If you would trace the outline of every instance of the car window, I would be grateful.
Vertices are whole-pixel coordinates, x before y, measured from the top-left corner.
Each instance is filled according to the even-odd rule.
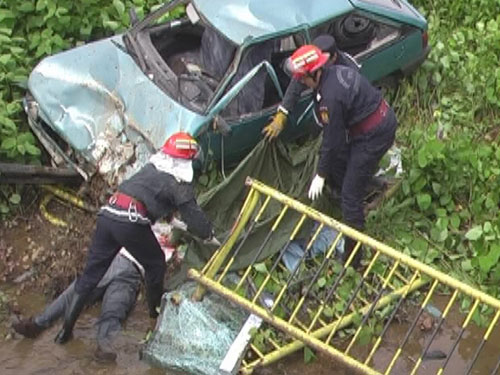
[[[188,16],[180,19],[162,24],[151,25],[145,32],[149,38],[141,38],[150,55],[150,60],[156,61],[155,65],[151,64],[152,76],[162,89],[166,90],[172,98],[178,101],[185,106],[199,113],[204,113],[222,78],[233,59],[237,46],[209,26],[201,22],[193,23]],[[163,82],[158,79],[162,75],[166,76]]]
[[[289,36],[269,40],[249,46],[242,54],[242,57],[236,73],[228,87],[228,90],[253,68],[263,61],[269,62],[272,66],[277,76],[282,92],[284,92],[290,81],[290,77],[286,73],[284,67],[285,60],[293,53],[298,46],[304,43],[305,37],[303,33],[297,33]],[[251,114],[276,105],[280,103],[282,99],[276,87],[271,78],[265,69],[261,69],[245,86],[242,90],[227,106],[221,113],[223,117],[227,118]]]
[[[325,23],[311,30],[311,34],[312,38],[322,34],[327,34],[331,35],[335,38],[337,46],[340,50],[347,53],[353,57],[360,63],[364,58],[380,48],[387,45],[397,39],[401,36],[401,30],[396,27],[368,17],[359,13],[353,12]]]

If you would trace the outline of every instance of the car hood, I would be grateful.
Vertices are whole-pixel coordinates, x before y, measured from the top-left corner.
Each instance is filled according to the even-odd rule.
[[[159,148],[170,135],[180,130],[196,135],[206,121],[205,117],[195,113],[180,105],[154,84],[150,78],[143,73],[123,46],[121,35],[87,44],[46,58],[37,65],[30,75],[28,83],[29,91],[38,104],[38,114],[52,129],[89,162],[97,166],[102,160],[107,149],[121,145],[133,149],[140,144],[151,152]]]

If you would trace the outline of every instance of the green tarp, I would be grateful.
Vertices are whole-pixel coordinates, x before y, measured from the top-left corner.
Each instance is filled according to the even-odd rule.
[[[228,176],[223,182],[200,195],[198,201],[213,222],[219,240],[224,240],[228,235],[233,224],[237,218],[249,189],[244,182],[249,175],[289,196],[311,205],[311,201],[307,197],[307,190],[316,168],[321,137],[300,145],[288,143],[261,141],[253,150]],[[272,223],[282,208],[277,202],[273,201],[266,210],[262,222],[257,225],[248,237],[233,264],[232,269],[244,268],[250,264],[256,251],[260,246],[269,232]],[[187,252],[182,266],[182,270],[169,281],[168,289],[175,288],[183,279],[188,268],[201,268],[212,255],[214,248],[205,245],[200,241],[191,237]],[[261,255],[259,260],[264,259],[282,249],[288,239],[291,227],[295,225],[298,219],[298,214],[289,209],[277,231],[273,235]],[[321,211],[333,216],[339,215],[339,211],[335,209],[331,195],[326,192],[320,199],[314,202],[315,206],[321,207]],[[190,237],[183,232],[182,237]]]

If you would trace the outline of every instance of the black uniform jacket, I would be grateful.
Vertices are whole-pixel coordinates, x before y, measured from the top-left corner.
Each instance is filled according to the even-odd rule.
[[[348,129],[357,124],[377,109],[383,98],[381,92],[371,85],[369,81],[356,70],[341,65],[333,64],[323,69],[319,87],[315,94],[315,114],[323,126],[323,139],[320,151],[320,158],[318,166],[318,174],[323,177],[327,176],[329,160],[340,150],[346,150],[346,143],[349,142],[348,135]]]
[[[175,212],[179,212],[182,219],[187,225],[189,231],[202,239],[206,239],[212,237],[212,226],[206,215],[196,202],[194,188],[192,183],[179,182],[170,174],[157,170],[152,163],[148,163],[134,175],[120,184],[118,191],[128,195],[140,201],[145,205],[149,222],[142,221],[142,223],[147,224],[153,223],[162,217],[171,218]],[[113,214],[111,210],[102,209],[100,213],[117,220],[130,220],[126,215],[119,215]],[[141,219],[137,221],[141,223]]]

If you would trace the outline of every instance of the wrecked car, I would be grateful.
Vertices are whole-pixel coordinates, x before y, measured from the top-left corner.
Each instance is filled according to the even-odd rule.
[[[339,48],[353,56],[361,66],[361,72],[373,82],[388,82],[410,73],[424,61],[429,51],[426,19],[405,0],[317,0],[313,2],[281,0],[266,1],[250,0],[175,0],[167,3],[140,21],[131,13],[132,26],[127,32],[81,46],[43,59],[30,74],[25,106],[30,126],[57,165],[69,164],[87,180],[96,172],[106,176],[107,182],[114,183],[136,170],[173,133],[181,130],[191,133],[200,141],[206,155],[227,165],[234,164],[249,152],[261,138],[261,131],[275,111],[290,80],[283,63],[298,46],[308,43],[318,35],[328,33],[335,37]],[[289,125],[281,135],[282,140],[293,140],[307,133],[310,116],[311,91],[306,90],[291,116]],[[185,17],[164,21],[166,14],[179,6],[185,6]]]

